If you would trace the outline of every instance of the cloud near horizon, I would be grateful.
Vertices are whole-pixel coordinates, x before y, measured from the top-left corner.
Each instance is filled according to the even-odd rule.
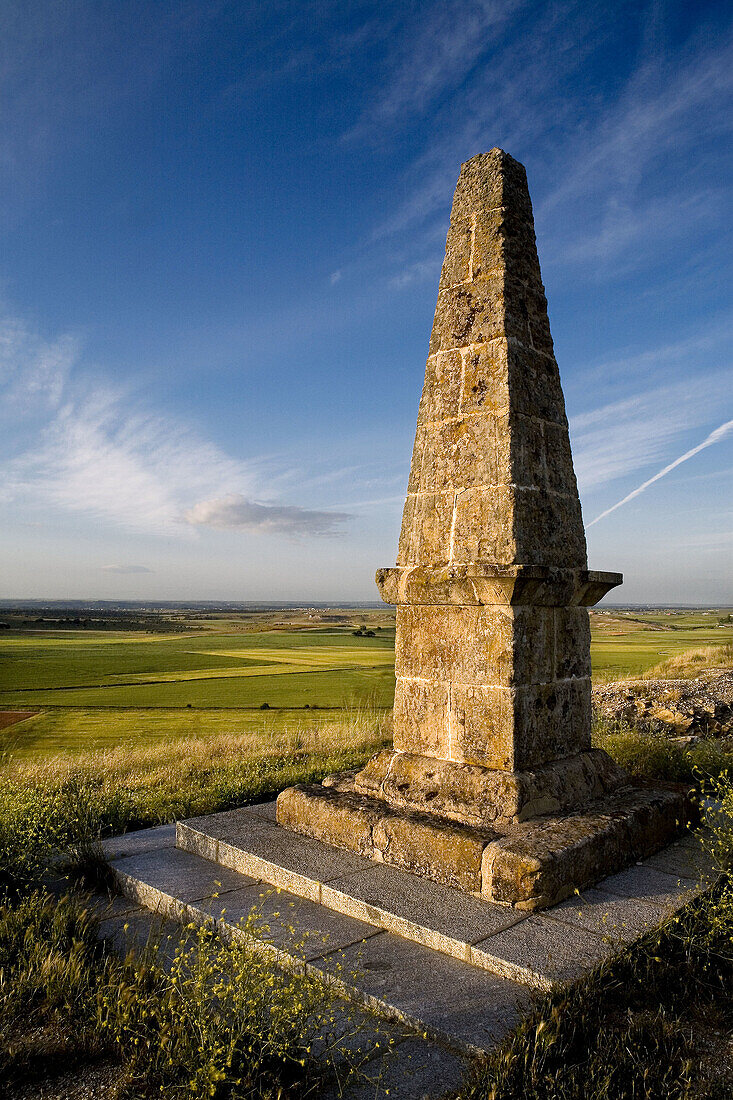
[[[143,565],[130,565],[114,564],[101,567],[103,572],[122,575],[143,574],[154,574],[154,571]]]
[[[184,514],[185,521],[194,526],[206,526],[218,529],[239,529],[257,533],[282,534],[290,536],[325,537],[342,534],[341,525],[351,518],[350,513],[309,510],[296,506],[283,506],[258,503],[235,492],[223,497],[200,501]]]

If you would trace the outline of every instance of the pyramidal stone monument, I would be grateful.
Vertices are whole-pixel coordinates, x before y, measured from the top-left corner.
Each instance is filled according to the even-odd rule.
[[[393,749],[377,754],[360,772],[288,789],[277,800],[277,821],[286,828],[498,902],[529,910],[548,905],[667,844],[691,811],[679,790],[638,785],[601,750],[591,748],[590,607],[623,579],[620,574],[588,571],[586,545],[559,373],[553,350],[525,168],[502,150],[494,149],[463,164],[455,193],[422,394],[396,567],[377,571],[382,599],[396,605],[396,683]]]

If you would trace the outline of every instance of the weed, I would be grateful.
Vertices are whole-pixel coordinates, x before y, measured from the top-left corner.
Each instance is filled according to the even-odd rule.
[[[695,744],[683,745],[670,739],[666,734],[659,732],[639,732],[631,726],[598,717],[594,722],[593,742],[597,747],[605,749],[613,759],[627,769],[632,776],[688,784],[697,786],[704,778],[722,776],[727,772],[732,758],[715,741],[701,741]]]

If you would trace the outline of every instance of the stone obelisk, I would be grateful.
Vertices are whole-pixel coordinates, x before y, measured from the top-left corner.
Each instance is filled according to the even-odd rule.
[[[278,799],[278,821],[289,828],[501,902],[531,908],[547,904],[667,842],[686,810],[678,792],[637,788],[603,751],[591,749],[590,629],[587,608],[623,579],[618,574],[590,572],[559,373],[554,354],[537,252],[531,204],[524,167],[496,148],[463,164],[455,193],[422,394],[396,567],[377,572],[382,598],[397,606],[394,749],[375,756],[358,775],[287,790]]]

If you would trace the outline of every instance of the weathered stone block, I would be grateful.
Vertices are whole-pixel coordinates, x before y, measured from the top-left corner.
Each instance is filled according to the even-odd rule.
[[[457,562],[469,562],[484,561],[508,564],[518,561],[514,531],[515,520],[514,513],[515,490],[506,486],[467,489],[456,496],[451,545],[450,560]]]
[[[504,682],[511,685],[543,684],[555,680],[555,609],[531,605],[519,606],[511,608],[512,628],[512,641],[508,675]],[[486,609],[483,616],[490,624],[495,617],[498,609]]]
[[[642,859],[657,851],[669,842],[670,837],[676,834],[690,822],[696,823],[699,816],[699,808],[693,797],[680,795],[679,789],[670,784],[664,787],[650,785],[637,785],[634,816],[629,823],[629,845],[634,857],[638,860]]]
[[[490,340],[502,334],[501,319],[501,297],[503,286],[500,277],[496,277],[493,284],[478,284],[470,282],[439,292],[429,346],[429,355]]]
[[[511,823],[520,810],[521,796],[520,786],[512,773],[499,771],[415,754],[395,753],[385,769],[385,761],[379,762],[384,771],[380,796],[393,805],[414,811],[429,813],[477,827],[486,827],[498,822],[504,825]]]
[[[505,343],[506,349],[508,388],[511,412],[531,416],[567,427],[567,420],[558,367],[553,357],[513,340]]]
[[[463,376],[460,408],[462,413],[491,412],[498,414],[508,414],[510,405],[510,395],[507,356],[507,342],[501,338],[488,343],[465,348],[463,356]]]
[[[512,770],[525,770],[552,760],[590,749],[590,682],[586,678],[569,681],[520,687],[474,686],[452,683],[450,699],[451,725],[449,740],[451,758],[488,767]]]
[[[473,829],[451,822],[426,815],[389,813],[382,817],[374,830],[374,843],[384,862],[419,875],[423,875],[443,884],[470,892],[478,892],[481,888],[481,866],[484,847],[495,834]]]
[[[382,797],[382,788],[396,753],[392,750],[386,749],[373,755],[364,767],[356,772],[353,785],[356,792],[371,797]],[[330,786],[340,773],[335,776],[330,776],[322,782]]]
[[[353,781],[356,791],[406,809],[430,813],[475,826],[492,826],[505,830],[518,823],[539,816],[575,809],[630,783],[629,775],[600,750],[593,750],[526,771],[505,771],[412,753],[384,751],[374,756]]]
[[[544,429],[543,422],[537,418],[516,414],[513,419],[513,432],[506,431],[500,436],[499,449],[499,464],[503,474],[506,470],[506,482],[524,488],[539,490],[544,489],[547,481]]]
[[[442,352],[429,358],[426,367],[426,394],[421,410],[426,421],[440,421],[459,415],[463,381],[463,355],[461,350]]]
[[[440,278],[439,289],[449,289],[472,278],[471,269],[471,261],[473,229],[473,216],[469,213],[467,216],[452,218],[447,235],[445,255]]]
[[[531,347],[545,353],[550,356],[554,356],[554,347],[547,312],[547,301],[541,282],[535,283],[531,281],[525,291],[525,297],[529,326],[529,338]]]
[[[549,818],[517,827],[507,835],[487,845],[483,856],[482,885],[483,895],[494,901],[526,909],[540,908],[561,901],[576,889],[595,882],[624,865],[629,859],[629,839],[631,834],[639,835],[650,812],[649,804],[643,792],[632,790],[597,803],[592,810],[558,819]],[[661,822],[683,817],[684,800],[678,791],[659,792],[655,809],[660,824],[656,837],[657,845],[673,838],[675,827],[665,833]]]
[[[586,544],[579,499],[570,495],[548,494],[518,487],[513,492],[512,509],[515,562],[533,562],[562,567],[587,568]]]
[[[454,196],[451,215],[451,221],[469,218],[473,215],[483,220],[498,208],[508,205],[525,220],[533,218],[525,171],[522,165],[500,149],[493,149],[486,153],[475,156],[461,166],[461,172]]]
[[[514,698],[513,689],[502,687],[453,684],[451,688],[449,748],[449,758],[455,761],[510,771],[514,768]]]
[[[450,552],[450,530],[453,507],[454,494],[451,489],[443,492],[421,493],[414,496],[408,496],[404,514],[398,559],[398,564],[432,564],[449,561]]]
[[[519,687],[513,690],[513,767],[522,770],[556,759],[587,751],[590,747],[591,709],[591,686],[589,677],[541,685]]]
[[[544,428],[546,477],[546,486],[549,491],[565,495],[573,498],[577,496],[577,484],[574,471],[568,433],[564,425],[547,423]]]
[[[560,607],[553,610],[555,637],[555,660],[554,675],[547,678],[561,680],[571,678],[589,678],[591,674],[590,642],[591,638],[588,611],[583,607]]]
[[[418,676],[474,684],[510,682],[512,674],[512,650],[516,612],[508,607],[449,606],[439,607],[408,606],[398,608],[399,636],[395,658],[397,676]]]
[[[449,684],[444,681],[398,677],[396,684],[394,712],[394,745],[398,751],[421,752],[444,757],[448,752],[449,728]]]
[[[400,810],[390,802],[363,796],[359,798],[323,787],[301,787],[298,807],[291,797],[278,799],[278,821],[298,832],[355,851],[369,828],[374,858],[471,893],[480,891],[488,900],[529,910],[552,904],[628,862],[631,838],[642,838],[651,827],[651,837],[644,842],[646,851],[669,841],[687,814],[686,798],[677,790],[647,792],[631,788],[597,800],[580,813],[543,818],[512,827],[501,836],[495,827],[472,827],[435,815]]]
[[[504,183],[501,171],[501,163],[498,150],[477,156],[461,166],[460,178],[454,194],[451,215],[451,223],[470,220],[475,217],[483,219],[502,206],[504,197]]]
[[[472,269],[472,279],[485,278],[496,272],[503,273],[505,262],[505,247],[507,234],[505,210],[497,208],[480,218],[477,217],[473,236]]]
[[[457,418],[431,425],[425,432],[424,447],[421,457],[418,486],[421,491],[461,490],[468,486],[496,484],[497,478],[497,428],[495,418],[490,415],[476,415]]]
[[[379,807],[371,804],[368,800],[320,786],[299,785],[282,791],[277,801],[277,821],[279,825],[321,840],[329,844],[371,857],[375,851],[371,832],[379,819]]]

